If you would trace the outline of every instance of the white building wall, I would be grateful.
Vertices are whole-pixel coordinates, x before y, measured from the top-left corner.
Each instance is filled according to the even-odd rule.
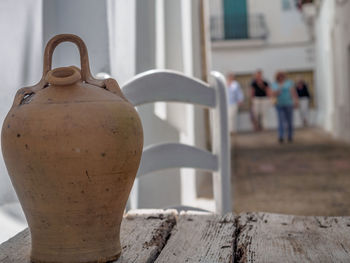
[[[45,0],[43,3],[43,45],[45,46],[49,39],[58,34],[69,33],[79,35],[84,41],[88,48],[91,71],[94,74],[101,72],[109,72],[109,56],[108,43],[107,14],[106,1],[96,0],[74,0],[76,1],[64,0],[57,1],[53,0]],[[53,68],[57,67],[73,65],[80,67],[80,61],[78,49],[73,43],[61,43],[55,50],[53,57]]]
[[[42,66],[42,31],[41,27],[42,21],[42,14],[41,9],[42,5],[42,1],[29,0],[31,1],[0,1],[0,33],[3,37],[0,43],[0,77],[1,81],[0,96],[0,123],[2,123],[11,107],[15,95],[18,89],[36,84],[40,79],[42,74],[41,70]],[[1,152],[0,153],[0,206],[5,203],[17,201],[17,199],[10,181]]]
[[[350,22],[350,1],[344,1],[324,0],[320,2],[319,11],[315,23],[317,70],[317,84],[319,87],[318,99],[320,104],[319,118],[319,122],[325,129],[333,134],[337,138],[350,142],[350,106],[349,102],[350,98]]]
[[[232,71],[238,74],[248,74],[253,73],[258,69],[262,69],[265,77],[270,82],[274,81],[275,72],[282,70],[287,71],[313,71],[315,66],[314,49],[314,44],[309,33],[308,28],[304,21],[301,13],[291,4],[292,9],[282,10],[282,0],[271,0],[267,1],[255,0],[248,0],[248,11],[250,15],[262,14],[265,18],[268,31],[268,38],[260,40],[230,40],[216,41],[212,43],[212,68],[225,74]],[[252,126],[248,112],[240,112],[238,119],[238,131],[252,130]],[[267,120],[267,128],[273,128],[277,126],[275,112],[271,105]],[[220,5],[210,2],[214,8],[214,15],[218,15]],[[316,122],[316,113],[313,109],[310,115],[312,124]],[[295,114],[295,122],[298,127],[301,123],[298,114]],[[222,0],[215,0],[220,2]]]
[[[252,73],[259,69],[263,69],[265,77],[269,80],[272,81],[277,70],[293,71],[300,70],[313,70],[314,66],[314,49],[312,43],[306,43],[298,45],[269,45],[265,43],[259,43],[256,45],[250,47],[241,45],[237,46],[234,45],[226,47],[221,46],[218,44],[213,43],[213,59],[212,57],[213,64],[213,68],[222,72],[225,73],[232,71],[238,74]]]
[[[289,0],[291,4],[291,8],[289,9],[283,10],[281,0],[270,0],[266,1],[256,0],[247,0],[247,10],[250,16],[263,15],[265,19],[269,33],[268,39],[265,41],[270,44],[274,43],[287,44],[310,41],[309,33],[301,14],[298,9],[295,9],[294,0]],[[223,15],[223,0],[209,0],[210,15],[213,17],[219,17]]]
[[[315,45],[316,61],[316,84],[318,88],[317,99],[319,105],[318,118],[318,123],[327,131],[331,132],[334,125],[333,121],[334,102],[333,95],[334,83],[333,54],[332,31],[334,27],[334,0],[323,0],[321,6],[320,12],[316,21],[315,30],[316,41]]]
[[[350,102],[350,41],[350,4],[348,0],[342,4],[337,4],[335,10],[335,25],[334,32],[332,37],[334,45],[334,58],[333,62],[334,68],[334,107],[335,105],[334,114],[334,134],[336,137],[350,142]]]
[[[294,1],[290,0],[291,8],[287,10],[282,9],[282,0],[270,0],[266,1],[256,0],[248,0],[248,10],[249,14],[263,14],[265,18],[267,25],[269,33],[267,43],[272,44],[289,44],[303,42],[301,43],[308,42],[310,39],[307,28],[305,24],[299,11],[294,7]]]
[[[201,77],[201,59],[199,45],[199,26],[195,23],[199,16],[198,0],[194,1],[152,0],[132,0],[133,6],[125,5],[124,0],[112,0],[107,2],[110,8],[115,8],[117,12],[127,13],[128,17],[115,15],[110,22],[117,29],[115,39],[109,42],[114,45],[110,48],[112,56],[125,57],[125,54],[131,54],[130,58],[134,59],[134,63],[126,63],[128,68],[123,75],[130,78],[134,75],[152,68],[165,68],[181,71],[190,76]],[[138,108],[144,128],[144,146],[157,143],[172,142],[180,142],[202,146],[204,125],[201,109],[199,113],[193,106],[165,103],[158,103],[154,105],[145,105]],[[189,205],[195,197],[195,174],[193,170],[185,169],[171,169],[150,174],[139,179],[139,194],[138,199],[140,208],[159,208],[178,205],[182,203]],[[116,61],[111,63],[112,71],[112,76],[118,78],[119,70],[115,70],[123,66],[124,61]],[[128,20],[136,20],[136,24],[129,28],[129,32],[119,25],[129,25]],[[184,186],[193,189],[190,196],[184,196]],[[125,36],[130,40],[130,48],[123,43]],[[133,46],[136,50],[136,54],[132,56]],[[197,128],[199,132],[197,137]]]
[[[264,44],[251,47],[244,47],[240,46],[236,47],[218,47],[214,42],[213,47],[213,56],[212,61],[213,65],[213,69],[217,70],[225,74],[231,71],[237,74],[248,74],[253,73],[258,69],[263,69],[265,78],[270,82],[274,81],[275,73],[280,70],[289,71],[306,71],[314,69],[314,51],[312,42],[299,45],[270,45]],[[248,112],[240,112],[238,118],[238,131],[248,131],[253,129],[249,114]],[[273,128],[277,126],[275,111],[272,105],[268,113],[266,128]],[[316,124],[316,114],[315,110],[312,110],[310,116],[310,124]],[[300,126],[301,122],[299,118],[299,114],[295,114],[295,122],[296,126]]]
[[[152,174],[139,178],[139,204],[140,208],[159,208],[171,205],[175,205],[179,203],[181,199],[179,171],[177,169],[155,172]],[[164,42],[167,37],[161,32],[157,31],[156,23],[161,23],[155,19],[160,17],[156,15],[157,5],[162,1],[148,0],[143,2],[136,0],[136,4],[138,7],[138,12],[136,17],[137,37],[140,41],[136,44],[139,48],[139,53],[143,57],[137,56],[137,62],[144,65],[138,69],[137,73],[153,68],[157,68],[157,58],[159,55],[157,48],[157,38],[161,37]],[[171,123],[161,119],[154,114],[154,104],[141,106],[139,110],[144,129],[145,141],[144,146],[153,144],[179,140],[179,132]],[[166,44],[163,43],[164,47],[164,59],[163,63],[165,63],[167,58],[166,50]],[[178,53],[178,50],[174,50],[174,53]],[[164,1],[162,7],[165,8]],[[146,38],[150,41],[145,42]],[[166,27],[163,24],[163,29]],[[161,21],[165,23],[166,20]],[[162,10],[157,11],[162,12]]]
[[[112,76],[119,80],[121,85],[137,74],[151,69],[164,67],[166,56],[165,52],[166,44],[164,43],[165,37],[162,32],[164,29],[164,4],[163,0],[145,0],[141,1],[135,0],[129,0],[127,5],[123,0],[108,0],[110,39],[109,47],[111,54],[111,70]],[[171,205],[175,205],[181,202],[180,182],[179,171],[175,169],[157,172],[140,178],[138,182],[139,191],[138,198],[139,207],[144,208],[159,208]],[[160,118],[154,114],[154,104],[149,104],[138,107],[144,130],[144,147],[153,144],[179,140],[179,131],[165,120]],[[156,8],[159,3],[161,7]],[[175,54],[179,50],[174,50]]]
[[[0,94],[0,123],[2,123],[11,107],[15,95],[18,89],[36,84],[40,79],[42,75],[42,1],[34,0],[24,0],[20,1],[0,1],[0,34],[3,36],[0,42],[0,77],[1,81]],[[0,244],[16,234],[26,228],[26,221],[9,178],[2,155],[0,150]]]

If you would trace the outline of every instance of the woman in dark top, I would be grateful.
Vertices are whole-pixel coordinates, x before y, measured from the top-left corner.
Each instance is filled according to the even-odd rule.
[[[299,99],[299,107],[300,116],[304,126],[305,127],[308,125],[309,109],[310,93],[309,93],[307,85],[304,80],[299,80],[296,85],[296,89]]]
[[[253,89],[254,94],[252,95],[255,97],[266,97],[267,95],[267,89],[269,86],[267,82],[263,80],[260,80],[254,79],[251,84],[251,86]]]
[[[252,110],[253,116],[253,123],[256,131],[257,130],[263,130],[263,129],[266,124],[266,117],[267,111],[271,105],[270,104],[269,94],[270,92],[269,84],[263,79],[263,75],[261,70],[260,70],[256,72],[255,77],[251,83]]]

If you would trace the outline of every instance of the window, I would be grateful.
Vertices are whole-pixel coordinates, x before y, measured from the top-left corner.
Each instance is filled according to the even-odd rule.
[[[292,9],[292,5],[291,1],[293,0],[282,0],[282,10],[284,11],[288,11]]]

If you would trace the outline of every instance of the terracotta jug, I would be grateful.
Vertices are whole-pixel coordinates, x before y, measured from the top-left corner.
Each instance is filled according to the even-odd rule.
[[[14,102],[3,124],[1,137],[3,156],[13,185],[20,201],[30,228],[32,244],[31,255],[32,262],[107,262],[117,259],[121,252],[119,236],[123,212],[139,165],[143,143],[143,133],[139,116],[134,108],[123,95],[115,79],[97,80],[92,77],[90,72],[87,49],[83,41],[75,35],[64,34],[55,36],[47,44],[44,55],[43,76],[40,82],[32,87],[20,89],[15,96]],[[58,44],[65,41],[72,42],[78,46],[81,58],[81,70],[74,66],[51,69],[53,51]]]

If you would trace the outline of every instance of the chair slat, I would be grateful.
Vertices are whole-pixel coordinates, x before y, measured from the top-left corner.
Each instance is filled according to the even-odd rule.
[[[203,82],[186,76],[178,72],[167,70],[150,70],[138,75],[131,81],[125,84],[122,89],[125,96],[132,104],[136,106],[144,104],[162,101],[163,102],[178,102],[194,104],[212,108],[216,106],[215,90],[207,84]]]
[[[137,176],[145,175],[155,171],[162,170],[170,168],[193,168],[205,170],[210,171],[218,171],[218,163],[217,156],[212,154],[212,153],[192,146],[176,143],[167,143],[165,144],[152,145],[144,149],[140,165]],[[153,160],[157,160],[156,162]]]

